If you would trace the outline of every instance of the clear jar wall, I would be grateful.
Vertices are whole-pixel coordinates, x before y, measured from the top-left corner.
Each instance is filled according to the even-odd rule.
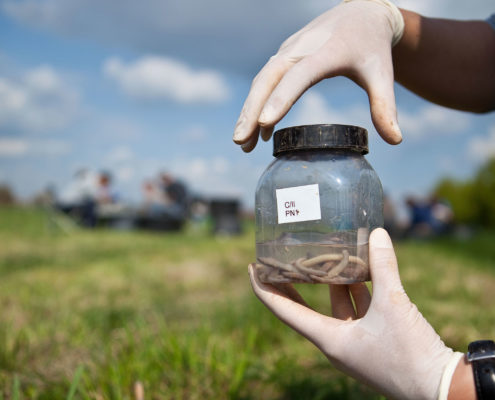
[[[381,183],[376,173],[364,157],[359,152],[347,150],[318,149],[320,150],[300,150],[279,155],[268,167],[259,180],[256,192],[255,206],[256,218],[256,249],[259,272],[262,282],[283,282],[336,283],[346,284],[369,280],[368,243],[369,234],[374,228],[383,226],[383,195]],[[318,183],[321,209],[321,219],[301,222],[278,223],[276,189],[303,186]],[[300,268],[292,267],[297,262],[304,265]],[[316,263],[321,255],[322,262]]]

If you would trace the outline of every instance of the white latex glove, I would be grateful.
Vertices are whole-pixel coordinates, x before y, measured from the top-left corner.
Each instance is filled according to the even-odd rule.
[[[343,285],[330,285],[333,318],[318,313],[309,308],[292,286],[263,284],[259,280],[253,267],[248,267],[251,281],[255,294],[277,317],[315,344],[327,357],[335,367],[388,397],[401,400],[446,399],[453,372],[462,355],[445,346],[440,338],[414,305],[410,301],[401,284],[396,259],[391,241],[385,230],[376,228],[370,236],[370,265],[373,287],[372,299],[365,284]],[[351,294],[357,308],[352,305]]]
[[[397,121],[395,100],[393,86],[394,78],[391,52],[392,44],[397,42],[402,35],[404,23],[399,10],[386,0],[356,0],[343,2],[315,19],[302,29],[287,39],[254,79],[234,131],[234,142],[241,144],[244,151],[249,152],[255,147],[260,133],[264,140],[269,140],[275,124],[279,122],[301,95],[309,88],[323,79],[340,75],[348,77],[365,89],[368,94],[373,123],[384,140],[391,144],[401,143],[402,137]]]

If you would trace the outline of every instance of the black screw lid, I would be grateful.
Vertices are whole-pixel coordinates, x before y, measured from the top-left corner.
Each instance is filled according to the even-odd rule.
[[[317,125],[308,125],[289,127],[275,131],[273,142],[274,146],[273,155],[277,156],[285,152],[301,150],[322,149],[346,149],[356,151],[364,155],[368,153],[368,143],[367,130],[361,127],[349,125],[327,124],[321,124]]]

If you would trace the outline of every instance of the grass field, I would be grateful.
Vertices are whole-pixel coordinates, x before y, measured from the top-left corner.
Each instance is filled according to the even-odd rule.
[[[135,399],[134,386],[143,385],[145,399],[377,399],[382,398],[337,372],[315,348],[273,317],[252,294],[247,275],[247,264],[254,259],[254,233],[248,225],[243,236],[232,238],[213,237],[201,229],[188,228],[185,233],[173,234],[100,230],[62,229],[38,209],[0,208],[0,399]],[[448,344],[463,352],[470,340],[495,337],[495,232],[483,232],[468,241],[445,239],[429,242],[402,242],[395,244],[404,285],[411,298]],[[304,297],[320,311],[329,310],[327,289],[323,286],[299,285]]]

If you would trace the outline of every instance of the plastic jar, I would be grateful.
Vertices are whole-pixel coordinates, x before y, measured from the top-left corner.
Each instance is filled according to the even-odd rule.
[[[368,152],[367,131],[361,127],[344,125],[308,125],[285,128],[275,132],[273,140],[275,160],[269,165],[260,178],[257,186],[255,199],[257,271],[262,282],[285,283],[295,282],[347,284],[369,280],[368,241],[370,232],[375,228],[383,226],[383,193],[380,181],[376,173],[364,157]]]

